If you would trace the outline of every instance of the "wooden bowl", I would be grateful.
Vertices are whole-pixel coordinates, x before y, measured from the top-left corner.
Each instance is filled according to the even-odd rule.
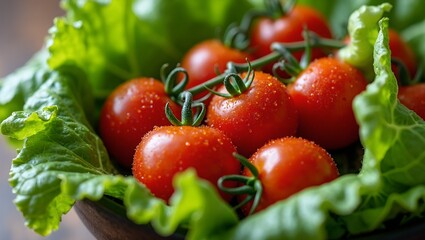
[[[123,205],[107,197],[95,202],[88,200],[78,201],[74,206],[77,214],[83,223],[92,234],[99,240],[113,239],[126,240],[138,239],[151,240],[162,240],[166,239],[173,240],[181,240],[185,238],[184,234],[180,233],[176,233],[167,237],[161,236],[156,233],[150,225],[138,225],[125,217],[125,210]],[[420,240],[425,239],[425,218],[402,226],[394,226],[393,228],[385,230],[379,230],[366,234],[350,237],[344,239],[369,240],[397,240],[401,239],[410,240]]]
[[[77,214],[83,223],[96,239],[103,240],[117,239],[122,240],[134,240],[138,239],[149,240],[162,240],[166,239],[173,240],[183,240],[185,235],[177,233],[167,237],[161,236],[156,233],[150,225],[139,225],[134,223],[125,216],[125,210],[123,205],[114,201],[112,198],[105,197],[100,200],[95,202],[86,199],[81,201],[77,201],[74,207]]]

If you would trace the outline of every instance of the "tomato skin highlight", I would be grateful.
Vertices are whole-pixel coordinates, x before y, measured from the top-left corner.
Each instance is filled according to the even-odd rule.
[[[232,139],[238,150],[242,155],[249,156],[255,152],[260,147],[270,140],[276,138],[287,136],[295,135],[298,123],[297,112],[293,102],[287,91],[286,87],[274,77],[269,74],[261,72],[255,72],[255,77],[252,84],[248,90],[240,95],[230,98],[226,98],[216,95],[213,96],[207,111],[206,121],[209,126],[219,129]],[[227,91],[223,85],[218,91],[224,93]]]
[[[217,73],[222,73],[226,70],[228,61],[231,61],[237,63],[246,63],[247,59],[252,60],[254,58],[247,53],[226,46],[220,41],[216,39],[210,39],[199,43],[189,50],[185,55],[182,60],[181,66],[186,70],[189,76],[189,80],[186,88],[188,89],[201,84],[217,76]],[[194,99],[198,99],[206,95],[208,92],[208,90],[196,95]]]
[[[337,149],[345,147],[357,141],[359,137],[359,127],[355,119],[352,107],[352,102],[355,96],[366,89],[368,82],[361,72],[357,69],[346,63],[334,58],[322,58],[314,61],[304,70],[300,73],[294,83],[288,85],[288,90],[295,104],[298,111],[299,121],[298,135],[304,138],[314,141],[321,146],[327,149]]]
[[[416,84],[407,86],[400,86],[399,89],[398,94],[398,98],[403,105],[412,110],[423,119],[425,119],[425,83],[418,83],[420,84]]]
[[[337,167],[333,159],[327,151],[313,142],[308,140],[296,137],[286,137],[271,141],[259,149],[249,160],[257,169],[259,174],[258,177],[262,184],[263,190],[259,204],[254,212],[258,212],[279,201],[283,200],[300,191],[308,187],[320,185],[331,181],[337,178],[339,174]],[[242,208],[243,214],[248,214],[252,204],[248,204]],[[245,167],[242,174],[249,177],[252,176],[251,172]],[[242,196],[241,200],[246,196]]]
[[[144,135],[156,126],[171,125],[164,112],[165,104],[169,102],[171,109],[176,113],[181,113],[181,107],[173,102],[165,93],[164,86],[160,81],[152,78],[140,78],[127,81],[116,88],[107,99],[101,111],[99,127],[100,135],[112,159],[125,168],[130,170],[132,163],[135,149]]]
[[[145,135],[136,150],[132,170],[134,177],[149,188],[153,195],[166,201],[168,201],[174,191],[172,183],[173,178],[176,173],[191,168],[195,169],[199,177],[207,180],[217,187],[217,180],[224,175],[233,174],[239,174],[241,169],[241,164],[233,157],[233,153],[237,151],[230,139],[219,130],[205,126],[198,127],[186,126],[165,126],[157,128]],[[231,195],[220,192],[221,196],[227,201],[230,201]]]

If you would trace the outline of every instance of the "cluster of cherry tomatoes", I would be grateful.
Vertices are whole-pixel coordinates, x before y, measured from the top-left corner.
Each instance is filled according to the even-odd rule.
[[[226,201],[235,200],[232,194],[241,194],[236,200],[237,205],[247,204],[243,213],[258,211],[307,187],[321,184],[335,179],[339,174],[336,164],[327,150],[342,149],[358,141],[359,131],[352,109],[352,99],[366,88],[368,81],[359,70],[335,57],[333,49],[315,47],[310,51],[305,29],[324,39],[332,39],[332,33],[325,18],[315,10],[306,6],[294,5],[281,15],[256,16],[244,30],[246,43],[243,49],[237,49],[223,40],[207,40],[193,47],[182,60],[179,74],[174,74],[166,81],[143,77],[127,81],[116,89],[106,101],[101,113],[99,128],[100,134],[112,158],[125,168],[130,169],[135,178],[148,187],[155,196],[168,201],[174,191],[172,181],[174,175],[188,168],[196,169],[198,176],[211,182]],[[410,75],[416,72],[414,54],[394,30],[390,32],[390,46],[393,56],[407,68]],[[301,43],[308,48],[304,51],[294,51],[281,69],[274,64],[289,54],[286,48],[270,48],[275,41],[284,44]],[[401,98],[407,104],[412,95],[408,87],[405,91],[400,88]],[[404,68],[394,64],[394,71],[403,72]],[[425,88],[413,87],[423,92]]]

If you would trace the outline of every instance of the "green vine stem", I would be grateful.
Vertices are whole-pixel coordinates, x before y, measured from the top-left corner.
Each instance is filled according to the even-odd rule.
[[[338,49],[345,46],[344,42],[332,39],[323,38],[312,32],[308,32],[309,36],[309,42],[303,41],[288,43],[280,43],[276,42],[271,44],[271,47],[273,51],[269,54],[248,63],[238,63],[228,62],[228,69],[232,69],[230,72],[238,72],[248,71],[250,67],[253,69],[258,69],[264,66],[277,61],[283,58],[285,59],[290,57],[280,49],[284,49],[289,53],[295,51],[305,50],[307,44],[310,44],[310,47],[315,48],[334,48]],[[213,78],[202,84],[193,87],[187,90],[188,91],[195,95],[202,92],[206,89],[211,89],[219,84],[223,83],[225,78],[229,73],[228,71]]]
[[[265,10],[259,10],[257,9],[249,11],[244,15],[239,25],[235,24],[231,24],[227,29],[222,40],[225,46],[236,49],[241,50],[246,50],[249,45],[249,33],[254,21],[261,17],[266,17],[276,19],[286,15],[291,11],[295,5],[296,0],[288,0],[284,5],[281,0],[264,0]]]
[[[257,9],[249,11],[244,15],[239,26],[235,23],[230,25],[226,30],[224,36],[222,40],[225,46],[236,49],[240,50],[244,50],[248,48],[249,44],[249,32],[253,23],[257,18],[264,17],[277,18],[285,14],[292,9],[295,0],[289,0],[288,4],[284,5],[278,0],[264,0],[265,10],[259,10]]]
[[[243,50],[247,49],[249,45],[248,30],[246,30],[236,24],[231,24],[227,29],[225,33],[222,41],[224,45],[230,48],[234,49]]]
[[[223,38],[223,42],[225,46],[236,49],[241,50],[246,50],[249,46],[250,42],[249,37],[249,33],[254,21],[258,18],[270,15],[268,11],[260,10],[255,9],[247,12],[243,17],[241,21],[240,25],[232,24],[227,28]]]
[[[300,72],[304,69],[310,64],[311,58],[311,46],[312,44],[310,35],[311,34],[306,27],[303,31],[303,35],[305,44],[304,52],[299,62],[295,58],[289,50],[282,44],[274,45],[272,47],[273,50],[281,53],[284,59],[278,62],[273,65],[273,75],[279,79],[279,80],[285,84],[289,84],[295,80],[296,76],[298,76]],[[287,78],[279,76],[279,72],[278,70],[286,72],[291,77]]]
[[[392,58],[391,61],[396,67],[397,71],[398,70],[395,74],[401,85],[404,86],[413,85],[418,83],[422,81],[424,70],[423,64],[419,64],[419,66],[416,72],[415,76],[411,77],[406,65],[403,62],[396,58]]]
[[[304,54],[303,54],[299,64],[302,69],[306,68],[309,64],[310,64],[311,60],[312,49],[311,44],[306,44],[305,47]],[[306,43],[310,43],[311,42],[310,39],[313,32],[308,31],[307,27],[305,26],[302,33],[303,35],[303,37]]]
[[[173,113],[167,101],[165,108],[165,113],[167,118],[173,125],[178,126],[199,126],[202,122],[204,118],[206,113],[206,109],[205,105],[201,102],[193,102],[192,93],[185,91],[180,94],[180,99],[183,101],[181,115],[181,120],[178,119]],[[193,108],[198,108],[194,115],[193,113]]]
[[[248,71],[244,79],[242,79],[240,75],[236,72],[235,73],[234,68],[232,64],[229,64],[228,69],[229,70],[225,76],[223,82],[224,85],[228,93],[221,93],[213,90],[207,87],[206,87],[209,92],[216,95],[226,98],[231,98],[240,95],[246,91],[251,85],[255,77],[255,73],[250,65],[249,61],[248,60],[248,64],[249,66]]]
[[[183,68],[178,66],[172,70],[171,71],[171,72],[166,75],[165,73],[166,69],[168,66],[168,64],[164,64],[161,68],[160,74],[162,82],[164,83],[165,87],[165,92],[171,97],[175,99],[179,98],[178,97],[185,89],[189,80],[189,77],[187,71]],[[183,73],[183,77],[179,82],[179,75]]]
[[[236,195],[246,195],[246,197],[233,208],[237,209],[247,204],[248,202],[253,201],[249,213],[250,216],[255,210],[258,206],[263,192],[263,188],[260,180],[258,171],[254,165],[250,163],[248,159],[237,153],[233,153],[234,157],[241,162],[241,164],[251,172],[252,177],[245,176],[239,175],[227,175],[219,178],[217,184],[219,189],[224,192],[229,194]],[[224,186],[225,182],[229,182],[230,181],[238,183],[238,187],[231,188]]]
[[[269,17],[276,19],[286,15],[292,10],[295,5],[296,0],[292,0],[284,1],[287,3],[283,4],[281,0],[264,0],[265,6]]]

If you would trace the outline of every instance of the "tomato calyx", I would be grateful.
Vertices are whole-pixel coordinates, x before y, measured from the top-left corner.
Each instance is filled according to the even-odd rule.
[[[181,121],[175,116],[170,107],[167,101],[165,108],[165,113],[167,118],[173,125],[178,126],[199,126],[202,122],[206,114],[206,108],[204,103],[200,102],[194,102],[192,94],[188,91],[184,91],[180,96],[181,101],[183,101],[182,106],[181,117]],[[197,108],[195,114],[193,114],[193,108]]]
[[[241,95],[243,93],[250,87],[255,77],[255,72],[252,68],[249,62],[248,63],[249,67],[246,76],[242,80],[242,78],[233,67],[231,64],[229,67],[229,71],[224,77],[223,83],[228,93],[221,93],[207,87],[204,87],[213,94],[226,98],[230,98]]]
[[[252,201],[252,205],[249,212],[249,215],[253,214],[259,204],[263,191],[263,187],[261,182],[259,178],[259,173],[255,166],[249,162],[247,158],[235,152],[233,155],[241,164],[251,172],[252,176],[250,177],[239,175],[225,175],[218,179],[217,184],[218,188],[222,191],[229,194],[236,195],[247,195],[244,199],[233,208],[238,209]],[[231,188],[224,186],[224,183],[230,181],[240,183],[237,187]]]
[[[287,43],[273,43],[270,48],[275,52],[279,53],[282,57],[281,60],[275,63],[272,68],[273,74],[276,77],[282,82],[286,84],[292,83],[296,78],[311,62],[312,47],[329,48],[338,49],[344,47],[346,44],[340,41],[332,39],[323,38],[315,33],[308,30],[309,29],[304,29],[303,34],[304,40],[303,42]],[[299,61],[293,56],[292,52],[300,50],[304,50],[304,53]],[[280,76],[279,71],[283,71],[288,74],[289,74],[289,78]]]

